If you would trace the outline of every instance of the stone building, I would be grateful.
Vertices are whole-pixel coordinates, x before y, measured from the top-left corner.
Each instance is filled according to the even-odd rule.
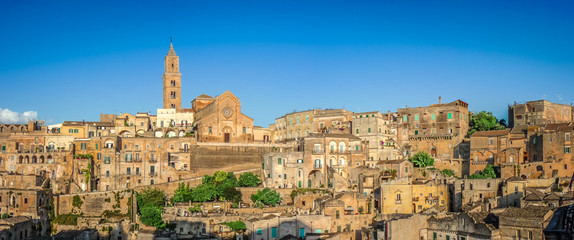
[[[368,157],[366,149],[366,143],[359,138],[350,134],[336,134],[322,133],[320,134],[312,134],[304,139],[302,143],[302,148],[305,153],[303,161],[309,164],[310,169],[307,182],[309,187],[333,187],[337,190],[348,186],[349,169],[356,167],[363,166],[365,161]]]
[[[450,193],[452,196],[452,211],[461,211],[464,205],[470,204],[478,202],[482,203],[487,199],[496,199],[501,191],[501,185],[502,179],[496,178],[498,179],[456,179],[450,187]],[[490,207],[486,207],[485,211],[498,207],[498,205],[491,205]]]
[[[195,116],[196,117],[197,139],[201,142],[218,142],[233,143],[237,142],[248,143],[254,141],[253,132],[253,119],[245,115],[241,111],[241,104],[238,97],[237,97],[229,91],[227,91],[213,99],[210,103],[201,108],[197,104],[193,107],[198,109]]]
[[[503,240],[526,239],[544,239],[544,235],[543,230],[546,228],[552,217],[554,212],[551,207],[529,206],[524,208],[514,208],[512,207],[499,214],[499,223],[500,239]]]
[[[530,101],[524,104],[517,104],[515,101],[514,105],[508,106],[508,123],[509,127],[543,125],[553,123],[557,123],[572,122],[574,114],[572,110],[574,109],[572,105],[559,104],[550,102],[546,100],[539,100],[535,101]]]
[[[168,53],[165,57],[164,62],[165,64],[164,69],[165,67],[164,73],[162,77],[163,81],[163,109],[174,109],[178,112],[181,111],[181,74],[179,70],[179,56],[177,56],[173,48],[173,44],[170,43],[170,48]]]
[[[315,109],[304,111],[289,113],[275,119],[275,123],[270,125],[274,142],[284,142],[298,140],[308,136],[312,133],[330,133],[335,134],[339,133],[344,134],[351,134],[351,122],[353,113],[344,109]]]
[[[566,206],[560,207],[556,209],[552,218],[544,230],[544,236],[546,240],[557,240],[574,239],[574,225],[571,224],[574,219],[574,205],[568,205]]]
[[[447,159],[468,159],[467,153],[462,148],[461,144],[469,129],[469,115],[468,104],[460,100],[457,100],[449,103],[443,104],[439,96],[439,103],[424,107],[408,108],[398,109],[398,142],[409,157],[419,151],[429,153],[433,158],[442,160]]]
[[[265,178],[265,186],[267,187],[282,188],[309,187],[307,183],[309,179],[308,175],[313,169],[312,163],[304,161],[304,152],[271,152],[264,155],[263,169]]]
[[[274,136],[273,140],[276,142],[293,141],[291,140],[300,139],[306,137],[311,133],[317,133],[318,131],[315,126],[314,121],[314,115],[323,110],[319,109],[289,113],[284,115],[280,117],[275,119],[275,124],[270,125]]]
[[[269,214],[264,216],[251,218],[245,222],[249,239],[258,240],[263,240],[280,239],[289,235],[307,239],[306,236],[311,233],[327,233],[332,232],[331,217],[320,215],[300,215],[296,216],[273,214]]]
[[[440,180],[421,180],[414,181],[409,178],[403,178],[381,183],[380,192],[376,194],[374,204],[381,214],[405,213],[406,214],[422,212],[432,207],[437,207],[448,210],[449,202],[449,193],[447,184]]]
[[[34,239],[38,239],[40,232],[33,220],[28,217],[22,216],[17,216],[9,218],[0,219],[0,238],[4,240],[13,240]]]
[[[528,187],[532,187],[540,189],[548,189],[545,191],[549,192],[555,182],[555,179],[524,179],[517,177],[512,177],[507,179],[502,182],[502,188],[501,197],[502,197],[500,205],[502,207],[522,207],[521,202],[522,198],[526,196],[527,191],[526,190]]]
[[[313,123],[315,128],[317,132],[329,133],[334,134],[351,134],[351,124],[353,112],[342,109],[327,109],[319,111],[315,114]]]
[[[462,212],[460,213],[454,213],[443,216],[432,216],[427,220],[428,224],[427,234],[425,239],[451,239],[464,240],[487,239],[497,239],[499,232],[497,228],[497,220],[495,216],[493,216],[487,212],[473,213]]]
[[[349,134],[330,134],[322,133],[320,134],[311,134],[302,140],[296,152],[275,152],[265,153],[263,167],[264,176],[267,176],[266,182],[267,186],[284,187],[297,187],[320,188],[325,187],[334,188],[341,192],[349,186],[350,179],[350,170],[357,167],[364,166],[367,158],[365,149],[366,145],[361,139]]]
[[[400,158],[402,155],[398,148],[397,139],[396,119],[392,114],[388,113],[383,115],[379,112],[366,112],[362,113],[354,113],[352,120],[352,134],[360,138],[364,141],[368,142],[370,160],[394,160]]]

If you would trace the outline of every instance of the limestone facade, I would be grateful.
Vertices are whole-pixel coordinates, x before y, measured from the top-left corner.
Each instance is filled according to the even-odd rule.
[[[508,106],[508,119],[509,127],[542,125],[556,123],[572,122],[574,115],[573,111],[574,107],[571,105],[553,103],[546,100],[539,100],[535,101],[530,101],[524,104],[518,104],[514,103],[514,105]]]
[[[399,159],[402,155],[398,147],[397,141],[396,117],[389,113],[384,115],[379,112],[365,112],[363,113],[354,113],[352,120],[352,134],[369,143],[369,154],[370,160],[392,160]]]
[[[196,132],[198,141],[203,142],[220,142],[233,143],[237,142],[248,143],[254,141],[253,132],[253,119],[245,115],[241,111],[241,104],[238,97],[237,97],[229,91],[227,91],[216,97],[215,100],[203,108],[196,112]]]
[[[403,178],[381,183],[379,196],[375,196],[375,205],[381,214],[405,213],[406,214],[423,212],[423,211],[432,207],[439,207],[448,210],[449,204],[449,193],[447,184],[440,180],[434,180],[414,181],[409,178]]]
[[[398,141],[409,156],[421,151],[428,153],[434,158],[441,159],[466,158],[465,153],[459,146],[461,144],[469,129],[469,115],[468,104],[460,100],[442,104],[439,97],[439,103],[425,107],[407,108],[398,109]]]

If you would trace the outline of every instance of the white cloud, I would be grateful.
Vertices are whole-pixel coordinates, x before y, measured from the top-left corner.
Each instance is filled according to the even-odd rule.
[[[29,111],[21,113],[15,112],[14,112],[8,109],[1,109],[0,107],[0,123],[8,124],[21,123],[27,123],[29,119],[30,120],[36,120],[37,118],[37,112],[35,111]]]

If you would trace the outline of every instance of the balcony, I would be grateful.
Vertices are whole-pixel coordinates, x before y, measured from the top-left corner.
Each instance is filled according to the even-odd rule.
[[[396,204],[401,204],[401,199],[397,199],[396,202]]]
[[[157,172],[149,172],[149,176],[152,177],[157,177]]]
[[[317,164],[313,166],[315,167],[313,168],[317,169],[321,169],[322,167],[323,166],[319,164],[318,166]]]
[[[141,158],[138,158],[134,159],[134,162],[142,162],[142,159]]]
[[[313,149],[312,154],[323,154],[326,152],[324,150],[320,149]]]
[[[157,163],[157,159],[150,159],[149,162],[152,163]]]

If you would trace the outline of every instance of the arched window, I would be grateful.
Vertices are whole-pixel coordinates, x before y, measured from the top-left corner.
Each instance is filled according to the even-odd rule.
[[[346,164],[346,163],[345,159],[341,158],[340,157],[339,163],[341,166],[345,166]]]
[[[330,152],[333,153],[336,151],[336,143],[333,141],[331,141],[329,145]]]
[[[346,148],[345,145],[345,143],[344,142],[340,142],[339,145],[339,153],[344,153]]]

